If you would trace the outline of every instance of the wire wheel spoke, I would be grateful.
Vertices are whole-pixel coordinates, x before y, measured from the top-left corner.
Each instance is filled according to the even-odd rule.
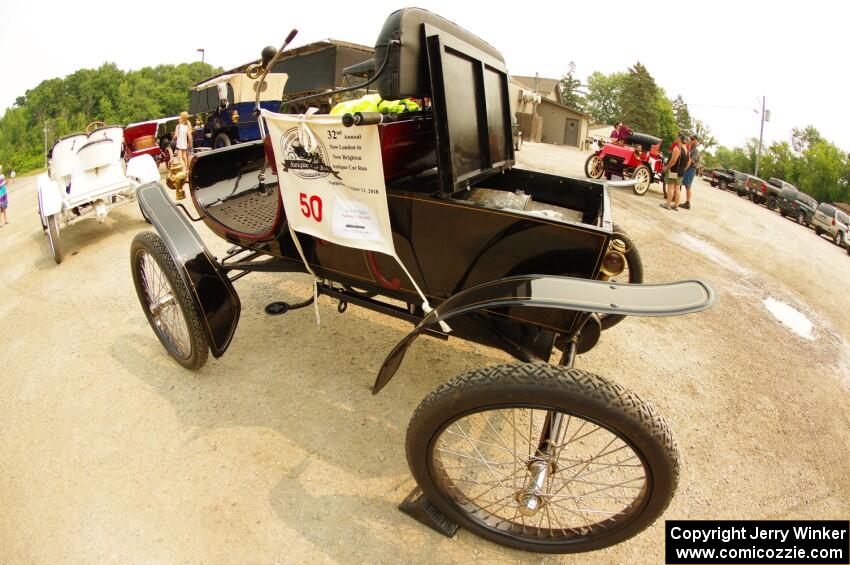
[[[141,252],[138,264],[141,283],[148,309],[153,321],[156,330],[163,335],[178,355],[187,358],[191,355],[191,343],[188,324],[178,302],[176,294],[165,274],[151,255],[146,252]]]
[[[576,415],[532,408],[511,407],[486,409],[460,417],[444,427],[433,444],[431,451],[435,478],[444,493],[471,518],[491,529],[531,539],[561,541],[584,537],[629,519],[638,512],[649,490],[644,463],[629,443],[608,428]],[[529,510],[527,501],[531,495],[539,505]]]

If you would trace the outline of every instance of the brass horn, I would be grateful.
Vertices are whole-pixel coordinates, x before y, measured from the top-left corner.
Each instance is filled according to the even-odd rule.
[[[261,77],[264,73],[265,69],[262,63],[255,63],[247,66],[245,73],[250,79],[255,80]]]
[[[602,280],[608,280],[613,277],[620,275],[625,269],[627,265],[626,255],[627,249],[626,244],[624,240],[619,238],[613,238],[610,243],[608,250],[605,255],[600,270],[602,276]]]

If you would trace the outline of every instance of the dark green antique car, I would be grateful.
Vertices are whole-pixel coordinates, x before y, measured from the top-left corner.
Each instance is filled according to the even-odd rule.
[[[399,258],[434,308],[429,312],[399,263],[387,255],[339,245],[290,230],[281,195],[290,189],[275,173],[296,166],[324,166],[320,154],[299,147],[293,162],[276,159],[270,139],[213,150],[195,158],[191,173],[191,200],[199,217],[193,217],[156,183],[139,188],[139,201],[156,231],[138,234],[131,247],[131,270],[144,315],[168,353],[180,364],[194,370],[226,352],[236,329],[241,303],[232,283],[251,272],[312,272],[317,276],[316,293],[337,301],[339,313],[354,304],[413,323],[414,329],[393,348],[378,371],[372,390],[377,394],[400,369],[405,353],[420,335],[469,340],[508,352],[517,362],[482,368],[456,378],[431,392],[416,409],[407,430],[406,455],[418,488],[401,509],[448,536],[460,526],[497,543],[531,551],[555,553],[595,550],[625,540],[652,524],[670,502],[680,475],[677,449],[666,422],[648,403],[616,383],[573,367],[575,356],[593,348],[604,331],[628,315],[667,316],[708,309],[715,297],[709,286],[697,280],[644,286],[637,245],[613,224],[606,184],[516,168],[507,70],[501,54],[489,44],[443,18],[416,8],[391,13],[376,40],[373,82],[384,101],[412,98],[422,101],[419,110],[393,116],[365,114],[344,115],[342,123],[354,128],[378,125],[393,243]],[[191,225],[198,220],[234,246],[224,259],[213,257]],[[283,47],[262,60],[263,69],[271,68]],[[307,304],[274,304],[275,313]],[[287,347],[268,347],[270,361]],[[301,213],[323,216],[304,203]]]

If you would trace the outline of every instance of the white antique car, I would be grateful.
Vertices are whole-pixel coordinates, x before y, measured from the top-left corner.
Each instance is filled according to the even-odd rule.
[[[159,180],[158,167],[150,155],[141,155],[130,160],[126,165],[122,158],[123,130],[122,126],[108,126],[100,121],[88,125],[85,132],[65,136],[56,142],[51,150],[48,173],[38,176],[38,204],[42,225],[48,237],[50,248],[56,263],[61,263],[62,255],[59,234],[60,230],[93,213],[98,222],[102,222],[111,208],[134,200],[136,188],[141,184]]]

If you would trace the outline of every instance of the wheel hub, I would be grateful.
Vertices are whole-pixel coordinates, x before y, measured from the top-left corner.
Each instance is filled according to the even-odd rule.
[[[518,511],[522,516],[529,517],[533,516],[545,505],[545,500],[543,496],[543,488],[548,478],[553,472],[553,465],[549,462],[544,460],[536,459],[529,464],[529,470],[531,475],[528,483],[525,488],[516,493],[516,499],[519,504]]]
[[[150,310],[152,315],[158,320],[163,310],[177,303],[176,302],[174,295],[169,293],[158,298],[155,302],[150,305]]]

